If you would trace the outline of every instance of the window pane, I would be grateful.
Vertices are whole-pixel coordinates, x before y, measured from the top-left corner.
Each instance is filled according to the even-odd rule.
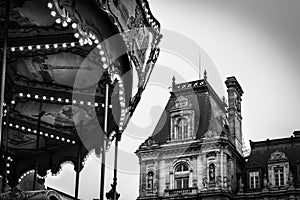
[[[183,188],[188,188],[188,178],[184,178],[183,181]]]

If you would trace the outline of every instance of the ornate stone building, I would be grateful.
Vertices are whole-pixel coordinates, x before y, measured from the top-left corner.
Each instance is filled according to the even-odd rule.
[[[140,163],[140,184],[138,200],[163,199],[191,199],[195,200],[202,199],[208,200],[227,199],[262,199],[266,200],[281,199],[300,199],[300,132],[296,131],[292,137],[258,142],[251,142],[251,154],[245,158],[242,153],[242,124],[241,105],[243,90],[235,77],[229,77],[225,82],[228,89],[228,106],[225,99],[221,100],[205,78],[201,80],[176,85],[174,78],[170,98],[162,115],[152,135],[142,144],[136,152]]]
[[[228,89],[228,106],[218,96],[210,85],[205,77],[204,79],[186,83],[176,84],[174,78],[173,81],[171,95],[165,109],[166,112],[161,117],[154,131],[153,135],[142,144],[136,152],[140,162],[140,194],[138,199],[179,199],[183,198],[190,199],[230,199],[233,193],[238,192],[238,179],[237,175],[242,173],[245,161],[242,155],[241,104],[243,91],[235,77],[228,77],[225,83]]]

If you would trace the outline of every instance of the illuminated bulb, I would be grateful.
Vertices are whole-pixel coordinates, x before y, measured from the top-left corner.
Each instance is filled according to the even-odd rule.
[[[52,138],[54,138],[54,135],[49,136]]]
[[[47,43],[45,46],[45,49],[49,49],[49,45]]]
[[[55,11],[51,11],[50,15],[51,13],[51,16],[55,17],[56,16],[56,12]]]
[[[95,103],[95,107],[98,107],[100,105],[97,103]]]
[[[46,96],[43,96],[43,100],[46,100]]]
[[[82,43],[84,43],[84,41],[81,37],[79,40],[80,45]]]
[[[56,138],[58,141],[60,139],[58,135]]]
[[[18,129],[19,127],[19,125],[14,126]]]
[[[72,141],[72,144],[75,144],[75,141]]]
[[[63,21],[62,25],[63,27],[67,27],[68,23],[65,21]]]
[[[35,99],[38,99],[38,95],[35,95]]]
[[[112,108],[112,105],[109,105],[109,108]]]
[[[65,141],[65,138],[61,138],[62,141]]]
[[[25,49],[21,46],[20,48],[19,46],[19,50],[22,51]]]
[[[36,135],[37,131],[37,130],[33,130],[33,131]]]
[[[102,47],[99,43],[97,46],[98,49],[101,49]]]
[[[100,55],[104,55],[104,51],[100,51],[100,53],[99,51]]]
[[[105,107],[105,104],[102,104],[102,107]]]
[[[10,172],[11,171],[7,170],[7,174],[10,174]]]
[[[54,98],[52,97],[49,98],[51,99],[49,100],[54,101]]]
[[[95,44],[98,44],[99,42],[98,38],[97,40],[96,38],[94,41]]]
[[[12,123],[8,123],[10,124],[8,125],[12,127],[13,126]]]
[[[91,106],[91,102],[88,102],[87,105]]]
[[[45,133],[45,136],[48,137],[48,133]]]
[[[66,23],[70,23],[72,21],[70,17],[68,17],[66,21],[68,22]]]
[[[88,42],[89,45],[93,45],[93,43],[90,39]]]
[[[73,29],[76,29],[77,28],[77,24],[76,23],[72,23],[72,25],[71,25]]]
[[[32,129],[28,128],[28,132],[31,132],[31,130]]]
[[[27,94],[27,97],[30,98],[32,96],[29,94]]]
[[[76,100],[73,100],[72,103],[75,104],[77,103]]]
[[[41,49],[41,46],[39,45],[36,46],[37,49]]]
[[[40,135],[43,135],[43,133],[44,132],[40,131]]]
[[[82,101],[80,101],[80,104],[83,105],[85,103]]]
[[[12,47],[11,50],[13,53],[15,51],[15,47]]]
[[[103,66],[104,69],[107,69],[108,67],[107,63],[106,65],[105,63]]]
[[[58,18],[54,21],[58,24],[62,23],[61,22],[61,19],[59,18]]]
[[[78,44],[81,46],[85,45],[84,44],[83,42]]]
[[[66,45],[68,44],[64,43],[63,42],[62,47],[66,48],[68,46]]]
[[[25,127],[20,128],[23,130],[25,130]]]
[[[74,47],[75,45],[75,43],[73,41],[71,44],[71,47]]]
[[[70,141],[68,138],[67,140],[68,144]]]
[[[32,50],[32,46],[28,46],[28,50]]]
[[[58,48],[58,44],[54,44],[53,46],[54,48]]]
[[[92,34],[91,39],[94,40],[96,39],[96,36]]]
[[[47,5],[47,7],[51,9],[53,6],[53,4],[49,2]]]
[[[23,97],[23,93],[19,93],[19,96],[22,97]]]
[[[11,104],[15,104],[15,101],[13,100],[12,99]]]
[[[6,122],[3,122],[4,125],[6,125]]]
[[[58,98],[58,102],[61,102],[63,100],[60,98]]]
[[[79,38],[79,33],[75,33],[74,36],[75,38]]]
[[[4,113],[7,113],[7,110],[4,110]]]
[[[88,43],[88,40],[86,39],[84,39],[83,43],[86,44]]]
[[[65,102],[68,103],[69,103],[69,99],[65,99]]]
[[[104,58],[103,56],[101,59],[102,62],[105,62],[106,60],[105,56]]]

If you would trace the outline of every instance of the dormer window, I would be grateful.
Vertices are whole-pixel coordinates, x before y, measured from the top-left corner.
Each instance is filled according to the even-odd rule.
[[[283,186],[284,184],[284,167],[275,167],[274,169],[275,185],[276,186]]]
[[[260,180],[259,171],[253,171],[249,172],[249,188],[251,189],[255,189],[260,187]]]
[[[171,117],[171,128],[170,139],[174,141],[179,140],[183,140],[192,139],[194,136],[194,111],[192,105],[190,104],[188,99],[182,96],[179,96],[175,102],[175,104],[171,109],[170,113]]]
[[[177,132],[177,139],[179,140],[183,139],[187,139],[189,134],[188,133],[188,124],[187,119],[183,118],[179,118],[177,121],[176,126],[175,124],[176,129],[175,132]]]
[[[283,152],[275,151],[275,152],[271,154],[271,157],[268,162],[268,170],[269,178],[271,185],[271,187],[279,187],[284,186],[287,184],[289,176],[290,171],[289,166],[289,160]]]

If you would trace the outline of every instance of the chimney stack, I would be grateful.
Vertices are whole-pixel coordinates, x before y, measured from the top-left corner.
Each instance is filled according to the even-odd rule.
[[[227,88],[228,96],[228,116],[231,139],[231,140],[235,146],[238,151],[242,154],[242,145],[243,147],[242,140],[242,123],[241,106],[242,96],[244,92],[243,91],[239,83],[236,78],[233,75],[232,77],[228,77],[225,82],[226,85],[228,89]]]

